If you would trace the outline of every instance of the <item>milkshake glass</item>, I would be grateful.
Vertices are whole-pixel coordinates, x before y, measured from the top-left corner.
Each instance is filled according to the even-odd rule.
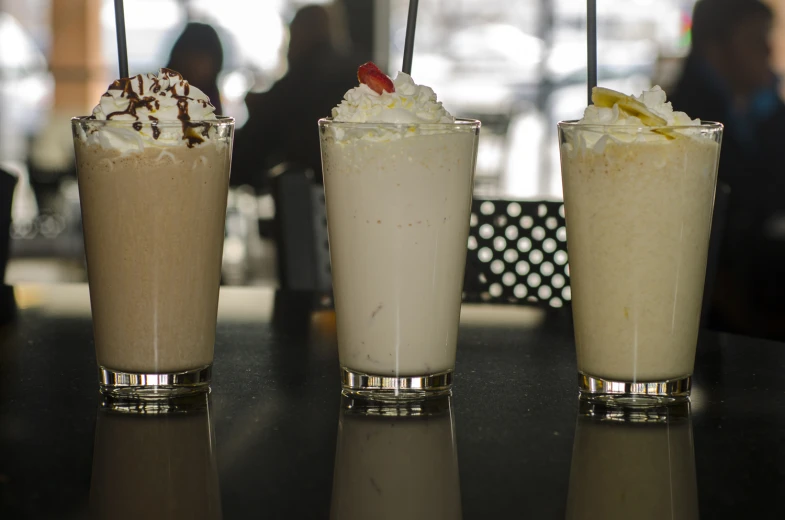
[[[105,118],[85,117],[72,119],[96,350],[102,392],[118,397],[141,399],[163,398],[205,390],[209,384],[213,355],[234,120],[230,118],[188,119],[188,108],[205,106],[196,93],[177,73],[163,69],[158,79],[153,75],[115,82],[96,109],[113,102],[113,108],[103,110]],[[182,119],[166,118],[164,103],[173,98]],[[144,106],[160,106],[160,110],[143,111]],[[158,92],[169,92],[168,99],[154,94]],[[129,118],[112,118],[116,114],[133,115]]]
[[[351,398],[343,397],[339,423],[330,519],[343,520],[425,518],[433,520],[459,520],[462,516],[457,450],[450,396],[426,401],[424,406],[394,408],[389,406],[372,407],[354,406]]]
[[[451,123],[423,124],[355,123],[323,119],[319,121],[340,363],[344,392],[379,399],[419,398],[449,391],[455,359],[474,173],[480,122],[471,120],[456,120]]]
[[[689,394],[695,358],[722,131],[722,124],[697,122],[687,126],[602,125],[563,121],[559,126],[572,303],[581,397],[623,404],[642,405],[685,399]]]
[[[613,409],[583,401],[581,405],[576,427],[565,516],[567,520],[594,518],[606,520],[659,520],[664,519],[697,520],[699,516],[696,470],[689,403],[684,402],[668,406],[645,408],[646,412]]]

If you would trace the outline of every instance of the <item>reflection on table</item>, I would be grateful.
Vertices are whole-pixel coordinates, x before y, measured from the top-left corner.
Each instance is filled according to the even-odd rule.
[[[215,441],[210,413],[209,395],[205,394],[199,398],[201,402],[192,403],[184,410],[161,414],[125,413],[100,406],[97,416],[90,496],[90,511],[93,519],[194,519],[216,520],[222,518],[219,483],[215,459]]]
[[[572,459],[566,516],[567,520],[597,518],[605,520],[622,519],[698,519],[698,499],[690,404],[653,409],[629,410],[610,409],[582,402],[578,415]]]
[[[462,518],[457,457],[451,396],[433,402],[406,407],[364,406],[348,398],[343,399],[340,413],[331,512],[331,519],[356,520],[371,518],[378,520],[401,519],[455,520]]]

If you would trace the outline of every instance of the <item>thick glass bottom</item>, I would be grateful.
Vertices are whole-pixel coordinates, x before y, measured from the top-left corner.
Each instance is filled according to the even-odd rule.
[[[100,409],[109,413],[121,413],[143,415],[170,414],[190,414],[207,412],[210,392],[210,388],[208,385],[204,391],[171,397],[152,399],[140,399],[135,397],[115,396],[105,393],[101,395]]]
[[[449,389],[446,393],[426,399],[414,400],[393,400],[380,401],[346,395],[342,396],[341,406],[344,414],[351,415],[389,417],[422,417],[439,416],[449,413],[451,404],[451,392]]]
[[[115,400],[125,400],[133,402],[151,402],[165,400],[208,392],[212,369],[211,364],[197,369],[167,373],[132,373],[117,371],[103,367],[99,367],[99,380],[101,393]]]
[[[398,377],[368,374],[354,371],[345,367],[341,367],[341,378],[344,395],[378,401],[390,401],[417,400],[446,395],[450,392],[452,381],[452,370],[429,375]]]
[[[609,406],[603,403],[586,400],[579,400],[579,417],[598,422],[611,422],[629,424],[672,423],[690,419],[690,401],[686,400],[665,404],[658,404],[651,406]]]
[[[657,406],[683,402],[689,399],[691,384],[691,376],[661,381],[630,382],[626,381],[614,381],[579,373],[578,378],[580,398],[589,401],[604,404],[608,406],[639,407]]]

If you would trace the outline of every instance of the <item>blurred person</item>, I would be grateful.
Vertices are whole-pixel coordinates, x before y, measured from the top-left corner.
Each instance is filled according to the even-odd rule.
[[[691,51],[686,60],[682,75],[671,98],[674,108],[685,111],[694,117],[726,123],[721,168],[731,166],[735,173],[756,158],[759,146],[758,134],[766,121],[775,116],[782,105],[777,94],[777,79],[770,65],[771,51],[769,37],[773,16],[769,7],[757,0],[699,0],[694,7]]]
[[[720,121],[725,124],[718,180],[732,189],[724,222],[725,226],[708,326],[736,333],[785,339],[785,232],[776,237],[769,232],[779,220],[785,227],[785,156],[781,152],[785,138],[785,106],[778,96],[778,80],[770,64],[771,52],[769,37],[774,15],[768,6],[757,0],[699,0],[694,7],[691,50],[671,100],[674,108],[704,120]]]
[[[211,26],[207,24],[191,22],[187,24],[183,31],[175,42],[170,54],[170,58],[166,67],[181,73],[190,83],[200,89],[208,96],[216,110],[216,114],[223,115],[220,95],[217,82],[218,76],[222,69],[224,56],[223,47],[217,31]]]
[[[238,131],[234,146],[232,180],[233,184],[248,183],[264,191],[267,183],[267,171],[278,164],[285,163],[313,170],[317,178],[321,178],[321,161],[317,122],[319,118],[329,116],[332,109],[356,83],[356,63],[334,47],[328,11],[323,6],[309,5],[298,10],[290,25],[290,38],[287,56],[288,68],[287,74],[264,93],[249,93],[246,98],[249,115],[247,123]]]

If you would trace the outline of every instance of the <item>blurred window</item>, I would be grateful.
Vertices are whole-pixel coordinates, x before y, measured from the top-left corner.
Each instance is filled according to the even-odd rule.
[[[412,72],[415,81],[433,87],[447,108],[456,116],[477,118],[483,121],[476,177],[476,194],[484,196],[538,199],[560,199],[562,194],[555,124],[559,120],[580,118],[586,105],[586,2],[582,0],[533,0],[518,2],[503,0],[441,0],[419,4],[416,40]],[[604,0],[598,3],[598,76],[602,85],[636,94],[658,82],[667,90],[689,45],[689,22],[694,0]],[[390,0],[389,41],[389,73],[396,74],[402,60],[408,0]]]

